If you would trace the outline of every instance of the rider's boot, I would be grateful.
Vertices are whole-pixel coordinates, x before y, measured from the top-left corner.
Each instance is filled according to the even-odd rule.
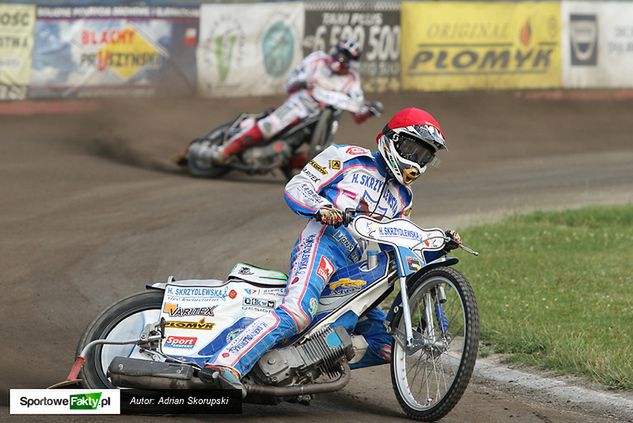
[[[242,394],[243,399],[246,395],[246,390],[241,382],[239,373],[234,369],[230,367],[213,365],[207,364],[204,368],[199,371],[199,378],[204,382],[216,385],[217,386],[222,389],[235,389],[240,390]]]
[[[263,140],[263,135],[260,130],[258,125],[255,123],[251,128],[236,135],[225,144],[219,147],[213,152],[212,159],[215,164],[222,164],[226,163],[229,157],[240,153]]]

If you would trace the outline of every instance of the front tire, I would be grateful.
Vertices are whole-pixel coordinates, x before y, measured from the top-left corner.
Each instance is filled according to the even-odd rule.
[[[443,267],[431,270],[422,276],[413,286],[409,300],[414,339],[430,341],[418,351],[408,354],[405,349],[397,340],[394,344],[391,365],[392,384],[398,401],[405,412],[410,418],[421,421],[437,421],[450,412],[461,398],[470,380],[477,356],[479,337],[479,317],[475,297],[471,286],[464,276],[455,269]],[[401,312],[396,325],[401,334],[405,332],[404,319],[400,318]],[[446,301],[442,302],[439,287],[443,287]]]
[[[147,323],[159,322],[164,290],[149,290],[140,293],[134,294],[115,303],[98,316],[87,328],[77,346],[77,356],[80,352],[90,342],[97,339],[126,340],[138,337]],[[79,375],[82,387],[92,389],[109,389],[116,388],[107,377],[107,368],[114,357],[119,356],[150,359],[148,356],[143,357],[136,345],[98,345],[88,352],[82,369]]]

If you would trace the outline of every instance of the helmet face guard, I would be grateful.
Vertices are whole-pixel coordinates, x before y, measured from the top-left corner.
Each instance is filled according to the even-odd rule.
[[[331,67],[334,72],[339,73],[346,73],[352,65],[352,61],[358,61],[361,53],[359,45],[353,40],[341,40],[333,49],[331,55],[333,61]]]
[[[385,127],[378,141],[379,149],[391,172],[400,183],[408,185],[425,172],[427,165],[437,166],[440,162],[436,157],[436,152],[441,149],[446,149],[446,144],[440,131],[432,125],[414,125],[411,126],[393,129]]]

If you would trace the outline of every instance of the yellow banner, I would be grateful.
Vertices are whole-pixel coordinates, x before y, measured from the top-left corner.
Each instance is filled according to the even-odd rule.
[[[560,22],[560,2],[520,3],[430,3],[408,2],[401,5],[402,42],[401,57],[402,87],[406,89],[427,90],[447,90],[561,87]]]
[[[18,99],[25,98],[27,87],[30,83],[31,57],[33,45],[33,32],[35,21],[35,5],[14,5],[0,4],[0,99]]]

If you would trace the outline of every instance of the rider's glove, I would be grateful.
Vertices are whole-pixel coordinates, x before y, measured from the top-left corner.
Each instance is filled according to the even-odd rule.
[[[379,101],[373,101],[366,104],[371,114],[378,117],[383,113],[384,109],[384,108],[383,104]]]
[[[317,221],[319,221],[325,225],[331,225],[335,227],[339,226],[343,223],[344,219],[344,213],[340,209],[333,207],[327,206],[320,209],[315,216]]]
[[[448,252],[457,248],[458,248],[461,243],[461,238],[458,232],[457,232],[453,230],[448,230],[447,232],[446,230],[446,235],[451,239],[446,242],[446,243],[443,249],[446,252]]]

